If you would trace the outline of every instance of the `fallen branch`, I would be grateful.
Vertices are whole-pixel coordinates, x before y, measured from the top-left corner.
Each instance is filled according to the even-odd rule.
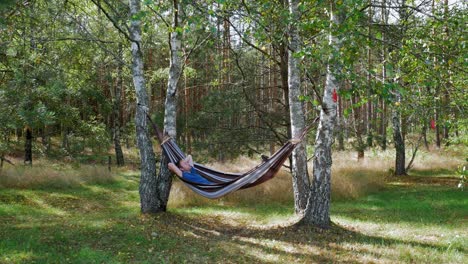
[[[421,141],[423,137],[423,134],[421,134],[417,142],[411,159],[405,170],[407,174],[408,172],[408,171],[412,168],[415,157],[420,146]]]
[[[10,164],[14,166],[16,165],[11,161],[2,156],[3,157],[0,157],[1,164],[0,167],[3,167],[3,162],[5,161]]]

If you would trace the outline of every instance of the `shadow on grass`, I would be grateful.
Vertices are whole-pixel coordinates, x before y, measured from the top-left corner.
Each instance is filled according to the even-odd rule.
[[[292,205],[256,204],[205,207],[196,212],[197,208],[187,208],[154,216],[140,216],[136,205],[125,202],[138,203],[137,192],[131,188],[136,183],[132,182],[87,186],[81,188],[48,191],[44,190],[0,190],[0,259],[0,263],[68,263],[159,263],[163,262],[176,263],[186,262],[197,263],[270,263],[274,262],[289,263],[301,262],[340,263],[356,263],[380,260],[384,262],[398,262],[402,260],[398,248],[417,248],[420,254],[431,252],[440,252],[439,256],[448,251],[446,247],[434,244],[367,235],[336,225],[326,231],[309,227],[299,226],[253,227],[236,221],[229,213],[238,212],[247,217],[263,219],[278,215],[285,217],[292,214]],[[444,224],[458,217],[466,217],[466,194],[447,188],[397,187],[350,202],[335,203],[332,208],[335,215],[372,222]],[[225,216],[207,213],[209,210],[229,212]],[[456,250],[465,254],[466,249],[456,246]],[[448,262],[442,256],[439,262]],[[10,206],[20,206],[22,210],[14,208]],[[413,261],[409,255],[409,262]]]

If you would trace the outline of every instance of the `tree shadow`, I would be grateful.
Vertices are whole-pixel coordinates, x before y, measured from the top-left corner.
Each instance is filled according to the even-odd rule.
[[[226,223],[219,219],[204,219],[170,213],[166,213],[157,217],[152,221],[153,229],[158,230],[175,226],[183,233],[192,234],[191,239],[196,239],[199,243],[213,247],[227,243],[232,246],[228,249],[220,247],[221,253],[225,258],[239,259],[239,255],[243,255],[243,260],[261,263],[275,262],[274,259],[288,261],[331,263],[359,263],[363,261],[363,256],[379,259],[386,259],[390,262],[399,261],[397,255],[391,253],[383,255],[374,247],[415,247],[430,251],[436,250],[442,252],[447,251],[446,247],[427,243],[375,236],[366,235],[356,231],[334,224],[328,230],[296,224],[266,228],[246,226],[234,226]],[[465,249],[460,249],[461,252],[466,253]],[[204,254],[202,249],[198,254]]]

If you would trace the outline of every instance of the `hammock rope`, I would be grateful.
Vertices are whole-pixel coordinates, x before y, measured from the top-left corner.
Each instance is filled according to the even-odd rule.
[[[194,163],[194,168],[200,176],[211,182],[211,184],[204,184],[193,182],[179,176],[178,177],[185,185],[198,194],[207,198],[214,199],[218,198],[240,189],[244,189],[252,187],[272,179],[278,172],[287,158],[288,158],[294,149],[303,139],[312,125],[305,128],[297,140],[290,140],[283,145],[278,151],[258,165],[247,172],[243,173],[239,173],[223,172],[210,168],[198,163]],[[172,163],[177,164],[178,161],[187,157],[184,153],[173,139],[169,137],[163,138],[163,135],[157,126],[151,119],[147,113],[147,116],[152,126],[155,131],[164,153]],[[314,123],[318,120],[316,119]]]

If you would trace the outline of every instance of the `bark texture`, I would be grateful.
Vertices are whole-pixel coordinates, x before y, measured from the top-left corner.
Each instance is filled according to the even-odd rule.
[[[401,122],[401,115],[398,106],[399,105],[401,100],[401,96],[399,92],[395,90],[395,103],[397,106],[395,106],[392,113],[393,137],[396,151],[395,166],[395,175],[399,176],[402,175],[406,175],[405,162],[405,145],[404,140],[402,135]]]
[[[176,30],[179,25],[179,13],[181,6],[178,0],[173,0],[173,14],[172,29],[169,40],[170,48],[170,65],[165,104],[164,127],[164,134],[176,138],[177,134],[176,130],[177,106],[177,87],[182,71],[181,46],[181,36]],[[171,173],[168,168],[168,159],[163,155],[160,165],[160,170],[157,181],[158,182],[157,187],[158,199],[160,202],[160,210],[165,211],[166,209],[172,182]]]
[[[27,127],[25,130],[25,143],[24,148],[25,146],[25,151],[24,164],[27,164],[32,165],[32,132],[31,128]]]
[[[301,83],[300,76],[299,59],[294,56],[294,52],[298,51],[299,43],[299,36],[293,19],[289,27],[289,34],[290,38],[288,54],[288,82],[290,114],[291,130],[292,136],[296,138],[299,137],[305,128],[305,118],[303,102],[298,99],[301,94]],[[307,169],[306,138],[295,149],[292,154],[292,179],[295,204],[295,212],[302,214],[307,205],[307,196],[310,183]],[[299,16],[298,9],[298,0],[289,0],[289,10],[291,17],[296,18]]]
[[[330,225],[330,221],[331,181],[332,151],[331,148],[334,140],[334,128],[337,117],[337,103],[332,99],[333,91],[339,92],[339,82],[337,78],[337,73],[341,69],[334,54],[338,51],[340,46],[339,39],[333,35],[333,28],[340,24],[342,20],[342,12],[335,12],[333,5],[330,11],[331,27],[329,37],[329,44],[334,52],[330,56],[327,68],[326,82],[324,92],[322,107],[320,114],[320,119],[316,137],[313,164],[313,180],[310,191],[307,207],[304,215],[301,221],[302,224],[314,225],[323,228],[328,228]]]
[[[141,168],[141,174],[139,190],[140,195],[141,209],[141,213],[155,213],[160,212],[161,204],[157,197],[156,166],[156,162],[151,140],[148,131],[148,127],[146,113],[149,111],[148,106],[149,102],[146,87],[143,70],[143,63],[141,45],[141,34],[140,21],[137,19],[133,19],[129,29],[130,36],[132,40],[131,46],[132,56],[132,73],[137,99],[137,103],[135,120],[137,143],[140,152]],[[136,0],[129,0],[130,14],[133,17],[140,12],[140,1]]]

